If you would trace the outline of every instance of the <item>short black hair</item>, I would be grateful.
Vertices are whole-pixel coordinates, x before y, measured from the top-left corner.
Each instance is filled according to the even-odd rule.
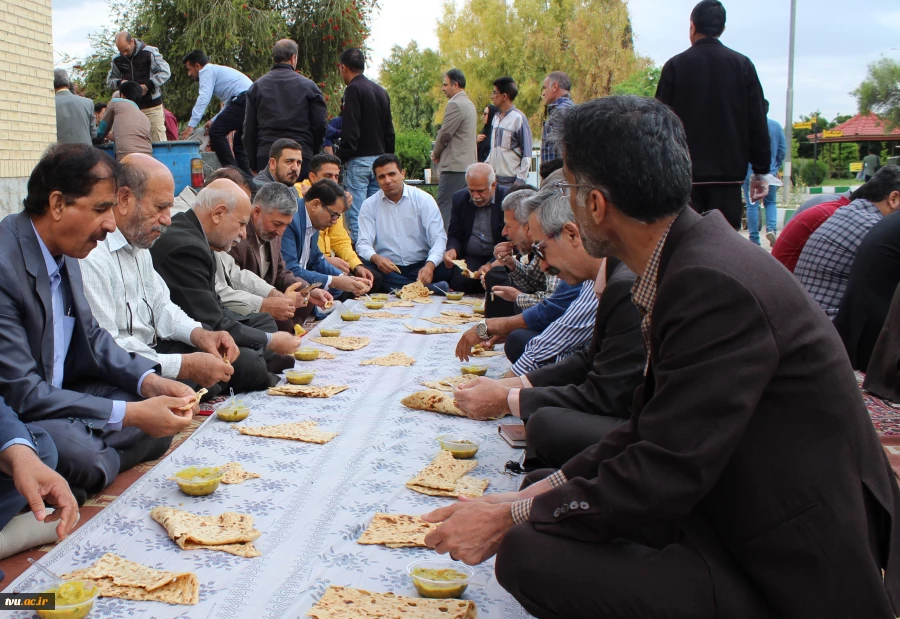
[[[335,164],[340,168],[342,162],[337,156],[329,154],[322,153],[313,157],[309,165],[309,172],[317,174],[325,164]]]
[[[251,197],[255,196],[256,192],[259,188],[257,184],[250,175],[236,166],[230,165],[218,168],[204,181],[204,188],[215,180],[224,179],[230,180],[243,189],[247,190],[251,193]]]
[[[560,157],[558,157],[549,161],[543,161],[540,166],[539,173],[540,178],[542,181],[555,171],[561,169],[564,164],[564,160]]]
[[[331,206],[336,203],[338,199],[344,199],[344,189],[334,181],[327,179],[322,179],[311,185],[304,196],[304,201],[308,202],[317,199],[321,201],[325,206]]]
[[[763,100],[766,114],[768,114],[770,109],[770,104],[768,100],[766,99]]]
[[[33,170],[27,183],[27,194],[23,202],[24,209],[29,215],[40,216],[44,215],[49,207],[49,195],[56,191],[61,192],[69,204],[90,194],[96,184],[103,181],[112,180],[118,188],[119,164],[106,153],[88,144],[74,143],[64,143],[51,146],[43,155]]]
[[[273,58],[273,62],[277,64],[290,62],[292,57],[299,55],[299,48],[297,43],[290,39],[281,39],[274,45],[272,54]]]
[[[505,76],[497,79],[492,83],[499,93],[505,94],[509,97],[510,101],[514,101],[518,93],[518,89],[513,77]]]
[[[288,138],[281,138],[274,142],[270,149],[269,158],[279,160],[282,154],[283,150],[288,149],[302,151],[302,146],[295,140]]]
[[[880,202],[886,199],[895,191],[900,191],[900,166],[896,165],[888,165],[881,167],[872,178],[858,189],[851,196],[851,200],[864,199],[874,203]]]
[[[194,64],[198,64],[204,66],[210,62],[206,54],[201,50],[193,50],[184,56],[182,63],[183,64],[189,63]]]
[[[133,81],[122,81],[119,86],[119,91],[120,97],[137,103],[143,95],[143,92],[140,84]]]
[[[466,79],[463,73],[459,68],[453,68],[445,73],[445,75],[451,83],[456,83],[459,88],[465,89],[466,85]]]
[[[870,146],[868,150],[869,153],[872,154],[878,155],[880,151],[879,150],[877,147],[871,146]]]
[[[104,102],[98,102],[94,104],[94,113],[98,113],[107,108],[108,104]]]
[[[384,167],[392,163],[396,164],[399,171],[403,171],[403,167],[400,162],[399,158],[394,154],[383,154],[375,160],[372,166],[373,173],[377,175],[377,169]]]
[[[725,28],[726,18],[726,12],[724,7],[719,0],[701,0],[694,8],[691,13],[691,21],[694,25],[696,32],[703,35],[715,38],[720,37]]]
[[[340,58],[340,64],[341,64],[354,71],[360,73],[364,72],[366,67],[365,62],[365,57],[362,51],[357,48],[350,48],[342,51]]]
[[[652,223],[679,212],[689,202],[692,186],[691,160],[683,125],[671,109],[653,98],[633,96],[612,96],[593,100],[569,109],[561,120],[559,130],[555,131],[556,144],[562,147],[565,164],[580,184],[586,184],[599,191],[623,215],[644,223]],[[653,157],[646,157],[645,153],[653,153]]]
[[[516,185],[510,188],[506,195],[508,196],[516,192],[521,191],[526,191],[537,192],[539,189],[529,184],[519,184],[521,185]]]

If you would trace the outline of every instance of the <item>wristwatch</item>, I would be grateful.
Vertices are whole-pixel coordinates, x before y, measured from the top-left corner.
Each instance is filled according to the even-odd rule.
[[[490,340],[491,336],[488,332],[488,328],[486,320],[482,320],[475,326],[476,334],[481,340],[485,341]]]

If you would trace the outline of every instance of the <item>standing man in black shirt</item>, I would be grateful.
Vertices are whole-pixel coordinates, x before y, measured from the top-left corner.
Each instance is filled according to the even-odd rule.
[[[726,14],[724,6],[717,0],[701,0],[691,12],[690,33],[691,48],[669,60],[663,67],[655,98],[673,108],[684,125],[693,166],[692,208],[701,213],[711,210],[720,210],[734,229],[740,229],[742,214],[741,186],[746,175],[748,161],[753,168],[749,197],[754,201],[768,194],[768,183],[765,178],[770,168],[770,145],[763,93],[754,65],[748,58],[724,46],[719,39],[725,28]]]
[[[341,78],[347,86],[344,93],[343,124],[340,144],[337,154],[345,165],[344,187],[353,195],[352,205],[347,212],[347,221],[352,241],[356,242],[359,232],[358,219],[360,209],[365,199],[380,190],[371,166],[379,155],[394,153],[395,137],[390,108],[390,98],[384,88],[366,78],[363,74],[365,67],[365,59],[361,50],[353,48],[344,51],[340,58],[340,69]]]
[[[306,179],[308,172],[308,163],[314,155],[320,152],[327,124],[327,110],[323,95],[314,82],[295,72],[299,50],[296,42],[288,38],[277,41],[273,49],[274,65],[270,71],[261,77],[247,90],[246,111],[243,134],[243,142],[252,170],[257,173],[267,170],[270,150],[276,140],[283,138],[291,139],[302,144],[303,164],[298,182]]]
[[[151,122],[151,142],[163,142],[167,140],[166,136],[161,87],[169,80],[171,73],[169,65],[163,58],[158,48],[146,45],[143,41],[135,39],[126,30],[116,34],[115,45],[120,53],[112,59],[107,79],[108,86],[113,90],[118,90],[122,81],[133,81],[141,85],[142,95],[136,104]]]

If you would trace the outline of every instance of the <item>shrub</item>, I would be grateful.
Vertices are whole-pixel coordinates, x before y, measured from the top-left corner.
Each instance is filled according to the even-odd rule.
[[[827,177],[828,171],[826,164],[820,161],[806,161],[800,169],[800,177],[804,184],[811,187],[820,185]]]
[[[395,142],[395,152],[406,172],[406,177],[412,179],[424,179],[424,169],[431,167],[430,157],[432,140],[427,133],[416,131],[398,132]]]

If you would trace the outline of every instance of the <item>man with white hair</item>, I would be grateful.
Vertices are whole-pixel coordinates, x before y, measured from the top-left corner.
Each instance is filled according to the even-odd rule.
[[[172,298],[193,319],[218,330],[227,331],[243,350],[242,357],[253,355],[260,359],[254,366],[254,371],[242,377],[243,390],[257,390],[276,384],[279,379],[273,374],[293,366],[293,358],[289,355],[300,346],[300,339],[289,333],[278,331],[274,320],[269,314],[253,314],[241,316],[223,307],[215,288],[216,262],[212,251],[227,252],[246,235],[246,227],[251,215],[250,199],[238,185],[228,179],[217,179],[199,192],[192,210],[173,216],[171,228],[151,249],[155,268],[171,290]]]
[[[445,267],[452,269],[450,283],[451,289],[472,294],[484,292],[480,276],[490,270],[494,247],[503,239],[504,220],[501,204],[507,193],[507,189],[498,187],[494,170],[486,163],[475,163],[467,167],[465,174],[466,188],[455,192],[452,197],[452,205],[446,251],[443,260]],[[465,261],[467,268],[474,273],[467,277],[454,261]]]
[[[70,82],[67,72],[62,69],[54,69],[54,84],[58,143],[80,143],[91,145],[93,140],[97,135],[97,122],[94,113],[93,102],[89,99],[74,94],[69,90]]]

